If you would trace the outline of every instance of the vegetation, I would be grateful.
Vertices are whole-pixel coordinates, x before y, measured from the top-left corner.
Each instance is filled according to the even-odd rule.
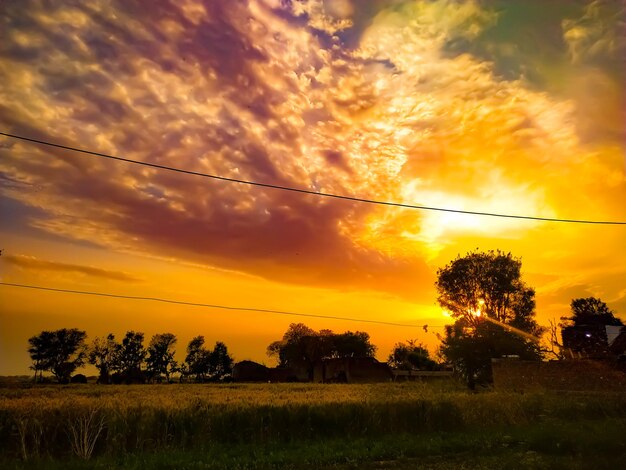
[[[272,448],[293,464],[302,463],[303,455],[284,453],[286,449],[323,448],[325,443],[335,443],[334,451],[322,453],[322,462],[314,460],[310,464],[346,462],[342,457],[357,461],[375,457],[395,459],[406,455],[418,457],[431,448],[442,454],[466,451],[473,445],[485,447],[487,442],[505,443],[526,450],[551,450],[560,441],[569,450],[577,444],[564,435],[550,435],[545,443],[531,435],[539,429],[561,423],[564,430],[585,422],[598,430],[612,422],[611,430],[626,423],[626,395],[622,393],[534,393],[520,394],[497,392],[474,394],[456,388],[453,382],[438,386],[419,383],[361,385],[259,384],[168,385],[148,389],[144,386],[89,386],[38,387],[27,389],[0,389],[0,450],[6,462],[62,460],[65,464],[72,459],[90,459],[90,463],[133,461],[135,454],[154,462],[165,452],[171,457],[212,455],[218,449],[231,449],[232,455],[220,458],[235,460],[242,454],[263,453],[263,448]],[[342,456],[340,442],[354,451]],[[223,468],[232,467],[222,460]],[[403,445],[389,444],[405,440]],[[255,462],[248,456],[250,467]]]
[[[64,328],[56,331],[43,331],[39,335],[31,337],[28,341],[30,345],[28,351],[33,362],[32,368],[35,372],[35,379],[37,379],[37,372],[41,376],[43,371],[50,371],[56,378],[59,383],[68,383],[72,374],[76,369],[84,364],[86,358],[86,354],[84,342],[86,337],[85,331]]]
[[[118,345],[113,334],[109,334],[106,338],[96,338],[92,343],[88,353],[88,362],[96,367],[99,371],[99,376],[98,383],[107,384],[111,382],[111,376],[112,372],[116,367],[116,358]]]
[[[150,380],[161,381],[164,375],[166,380],[169,383],[171,374],[177,370],[177,363],[174,358],[174,347],[177,341],[176,336],[170,333],[157,334],[152,337],[150,344],[147,350],[146,369]]]
[[[615,313],[608,307],[606,303],[599,299],[594,297],[582,298],[573,299],[570,305],[572,313],[571,317],[562,317],[563,326],[598,325],[623,326],[623,322],[619,319],[615,317]]]
[[[365,332],[347,332],[340,334],[336,334],[326,329],[317,332],[301,323],[291,324],[283,336],[282,340],[271,343],[267,349],[268,355],[277,357],[279,367],[291,367],[307,370],[310,380],[313,376],[313,368],[315,363],[323,359],[349,357],[373,357],[377,348],[371,344],[369,334]]]
[[[391,367],[403,370],[436,370],[438,366],[437,362],[430,358],[430,355],[425,346],[415,340],[409,340],[405,343],[397,343],[391,353],[387,362]]]
[[[535,320],[535,309],[534,290],[525,285],[521,278],[521,261],[510,254],[491,252],[472,252],[463,257],[458,257],[439,271],[436,284],[439,304],[456,320],[453,325],[446,328],[441,349],[443,355],[467,381],[471,389],[478,383],[486,383],[492,381],[490,359],[513,354],[527,360],[539,360],[542,354],[537,339],[543,332]]]
[[[233,364],[233,359],[229,354],[226,345],[221,342],[216,342],[214,348],[211,352],[204,347],[205,341],[204,336],[197,336],[190,341],[187,348],[187,354],[184,362],[180,369],[181,377],[193,377],[196,382],[215,381],[219,381],[231,375]]]

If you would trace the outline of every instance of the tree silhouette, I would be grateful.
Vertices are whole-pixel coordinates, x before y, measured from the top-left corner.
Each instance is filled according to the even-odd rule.
[[[146,355],[146,351],[143,345],[144,334],[140,332],[128,331],[120,344],[117,345],[115,355],[115,368],[121,375],[124,381],[128,383],[139,381],[145,381],[142,375],[141,368]]]
[[[64,329],[53,331],[44,331],[37,336],[31,337],[28,341],[30,345],[28,351],[33,361],[33,369],[41,371],[48,370],[54,375],[59,383],[68,383],[73,372],[84,364],[86,356],[84,343],[86,336],[86,332],[76,329]]]
[[[471,389],[477,382],[482,383],[491,381],[491,359],[507,355],[516,355],[523,359],[540,359],[541,351],[536,340],[544,331],[535,322],[534,290],[526,286],[521,279],[521,260],[499,251],[473,252],[458,258],[439,270],[436,284],[439,304],[455,319],[455,323],[446,328],[441,350],[444,356],[466,380]]]
[[[193,338],[189,343],[187,347],[187,352],[184,363],[184,367],[186,374],[195,376],[195,382],[204,382],[209,372],[210,367],[209,362],[209,353],[204,346],[205,342],[204,336],[199,335]]]
[[[388,363],[391,367],[403,370],[410,370],[414,369],[423,370],[433,370],[437,368],[437,363],[431,359],[428,350],[420,343],[415,340],[409,340],[405,343],[397,343],[391,353],[388,359]]]
[[[570,304],[572,313],[571,317],[561,317],[564,326],[599,325],[612,326],[623,326],[623,322],[618,318],[615,317],[615,313],[607,305],[607,304],[598,298],[592,297],[582,298],[573,299]]]
[[[89,349],[88,356],[88,362],[96,367],[99,371],[98,383],[105,384],[111,384],[111,375],[116,367],[116,355],[120,347],[120,346],[115,340],[115,336],[111,333],[104,338],[95,338]]]
[[[165,375],[166,381],[169,382],[171,373],[176,369],[177,364],[174,358],[175,351],[174,347],[177,341],[176,336],[170,333],[158,334],[153,336],[147,349],[146,368],[148,374],[151,379],[160,380],[161,375]]]
[[[37,381],[37,375],[39,371],[39,381],[41,381],[43,371],[48,370],[50,366],[49,362],[50,354],[54,333],[49,331],[42,331],[39,335],[31,337],[28,341],[29,345],[28,351],[33,363],[30,367],[35,373],[34,379]]]
[[[292,323],[283,336],[282,340],[271,343],[267,349],[267,355],[272,356],[277,356],[279,367],[286,367],[294,369],[306,370],[309,378],[313,378],[314,364],[322,359],[346,357],[373,357],[377,348],[370,341],[369,333],[361,332],[346,332],[338,335],[329,330],[322,330],[318,332],[301,323]]]
[[[208,372],[212,379],[218,381],[222,380],[226,377],[231,375],[232,371],[233,363],[234,362],[231,356],[229,355],[228,350],[225,344],[221,342],[216,342],[214,349],[209,353],[208,360],[209,367]]]

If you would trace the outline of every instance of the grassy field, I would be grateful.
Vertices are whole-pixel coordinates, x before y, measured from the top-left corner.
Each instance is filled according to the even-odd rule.
[[[614,392],[565,393],[537,392],[523,394],[491,391],[473,394],[449,384],[408,383],[359,385],[269,384],[117,386],[54,386],[0,389],[0,467],[7,468],[423,468],[577,468],[612,468],[626,456],[626,444],[623,439],[626,422],[626,393]]]

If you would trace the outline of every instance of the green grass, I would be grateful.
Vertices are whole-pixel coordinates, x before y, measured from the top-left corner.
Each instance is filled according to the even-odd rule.
[[[584,420],[576,423],[564,422],[545,423],[512,428],[498,428],[487,431],[458,433],[402,434],[369,439],[332,439],[316,441],[274,442],[252,446],[243,444],[230,444],[212,445],[202,449],[187,450],[171,449],[153,452],[132,453],[116,456],[102,456],[89,461],[75,459],[53,460],[45,458],[28,461],[0,461],[3,468],[24,469],[184,469],[288,469],[312,468],[358,469],[459,468],[513,468],[616,469],[626,456],[626,444],[622,438],[626,420],[599,420]]]
[[[0,389],[0,468],[300,468],[304,467],[371,468],[415,468],[425,458],[433,468],[457,468],[466,461],[488,468],[495,462],[511,461],[506,466],[536,459],[537,467],[580,468],[570,462],[570,454],[579,455],[579,460],[596,464],[626,451],[621,440],[626,424],[626,392],[561,393],[537,392],[524,394],[492,391],[473,394],[449,384],[408,383],[359,385],[273,384],[125,386],[58,386],[21,389]]]

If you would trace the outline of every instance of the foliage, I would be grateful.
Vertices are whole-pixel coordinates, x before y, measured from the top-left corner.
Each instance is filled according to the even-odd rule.
[[[436,362],[430,358],[430,355],[425,346],[415,340],[409,340],[405,343],[397,343],[388,358],[388,364],[394,368],[404,370],[411,370],[415,369],[422,370],[435,370],[438,366]]]
[[[109,384],[111,381],[111,375],[116,365],[116,356],[119,346],[115,340],[115,336],[110,333],[104,338],[95,338],[90,346],[88,354],[88,362],[96,367],[99,371],[99,376],[98,383],[105,384]]]
[[[39,381],[42,381],[42,372],[49,369],[49,363],[50,349],[52,344],[54,333],[50,331],[43,331],[38,335],[31,337],[28,341],[29,345],[28,352],[33,362],[33,364],[29,367],[35,371],[35,381],[38,381],[37,374],[39,371]]]
[[[229,355],[228,350],[225,344],[221,342],[216,342],[214,349],[209,354],[209,374],[212,379],[217,381],[222,380],[226,377],[231,375],[232,371],[233,363],[234,362],[231,356]]]
[[[206,378],[209,372],[209,353],[204,346],[205,341],[204,336],[195,336],[189,343],[187,347],[187,352],[184,363],[184,367],[181,371],[188,375],[194,376],[196,382],[203,382]]]
[[[295,369],[306,370],[308,375],[312,378],[314,364],[322,359],[348,357],[373,357],[377,349],[370,341],[369,333],[364,332],[348,332],[336,334],[326,329],[318,332],[301,323],[292,323],[283,336],[282,340],[273,342],[267,347],[268,356],[277,356],[279,367],[287,367]]]
[[[569,317],[561,317],[563,327],[571,326],[594,325],[623,326],[623,322],[618,318],[615,317],[615,312],[610,309],[607,304],[598,298],[593,297],[581,298],[573,299],[570,303],[572,315]]]
[[[214,349],[210,351],[205,348],[205,340],[203,336],[197,336],[190,341],[187,348],[187,354],[182,368],[180,373],[189,376],[193,376],[196,382],[203,382],[208,380],[215,381],[220,381],[227,377],[231,374],[234,361],[228,352],[226,345],[221,342],[216,342]]]
[[[84,364],[86,358],[86,354],[84,342],[86,337],[85,331],[64,328],[56,331],[43,331],[39,335],[31,337],[28,341],[30,345],[28,351],[33,361],[33,366],[30,366],[36,371],[50,371],[56,378],[59,383],[68,383],[73,372]]]
[[[477,383],[491,382],[491,358],[507,355],[516,355],[523,359],[538,360],[542,356],[537,338],[544,332],[535,321],[535,311],[534,290],[526,286],[521,279],[521,260],[508,253],[490,251],[486,252],[472,252],[462,257],[458,257],[443,268],[438,270],[437,288],[439,304],[457,321],[446,328],[441,350],[446,359],[452,363],[471,388]]]
[[[115,370],[120,374],[122,379],[127,382],[142,381],[141,367],[144,361],[146,355],[146,351],[143,345],[144,334],[140,332],[128,331],[122,340],[121,344],[117,344],[115,353],[114,366]]]
[[[171,373],[175,371],[177,367],[177,363],[174,358],[175,351],[174,349],[177,339],[175,335],[171,333],[165,333],[161,334],[157,334],[153,336],[147,349],[146,368],[149,378],[159,381],[161,380],[161,376],[164,375],[168,383],[170,380]]]

